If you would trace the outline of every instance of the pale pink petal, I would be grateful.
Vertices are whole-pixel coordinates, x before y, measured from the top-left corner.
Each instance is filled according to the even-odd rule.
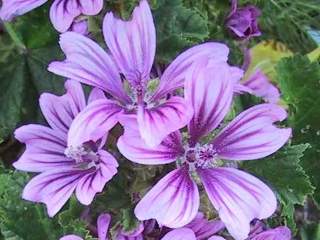
[[[81,9],[82,14],[91,16],[92,15],[96,15],[102,10],[103,6],[103,0],[76,0],[80,3]]]
[[[113,60],[99,45],[92,40],[80,34],[72,32],[66,32],[60,36],[60,44],[62,49],[66,56],[66,60],[59,62],[52,62],[49,66],[48,70],[56,74],[79,81],[86,84],[99,88],[109,93],[114,97],[121,101],[126,102],[130,101],[123,89],[119,72]]]
[[[68,146],[79,146],[87,141],[91,141],[95,142],[104,137],[109,130],[118,122],[118,115],[122,113],[122,108],[114,102],[106,99],[100,99],[102,100],[97,100],[91,103],[79,114],[77,116],[72,123],[72,124],[68,133]]]
[[[234,84],[231,80],[231,71],[229,65],[225,63],[215,64],[214,66],[208,67],[203,62],[199,61],[198,63],[193,65],[193,67],[186,78],[185,87],[185,98],[188,104],[192,106],[194,110],[194,115],[188,126],[189,133],[191,137],[191,145],[194,145],[201,137],[205,136],[219,125],[228,112],[229,112],[232,101]]]
[[[84,239],[76,235],[68,235],[66,236],[65,236],[59,239],[62,240],[82,240]]]
[[[156,219],[159,224],[172,228],[178,228],[190,223],[197,213],[199,206],[199,192],[196,184],[189,175],[188,169],[181,168],[170,172],[164,177],[145,195],[135,208],[135,215],[140,220]]]
[[[209,240],[226,240],[226,239],[220,236],[213,236],[208,239]]]
[[[67,166],[73,165],[73,161],[70,159],[65,157],[64,152],[67,145],[66,140],[66,135],[62,134],[50,128],[44,126],[38,125],[26,125],[19,128],[15,131],[15,138],[21,142],[26,144],[26,149],[22,156],[13,164],[15,168],[23,171],[40,172],[45,171],[51,169],[69,167]]]
[[[0,16],[1,20],[5,21],[9,21],[13,19],[14,17],[22,15],[40,6],[46,2],[48,1],[46,0],[22,0],[24,1],[18,0],[2,0],[2,6],[0,12]]]
[[[114,17],[113,13],[111,12],[106,15],[103,26],[104,38],[121,73],[132,83],[139,83],[143,81],[149,80],[149,76],[151,68],[152,67],[155,54],[156,44],[156,34],[152,16],[148,2],[145,0],[141,0],[139,6],[134,9],[131,21],[123,21]]]
[[[170,163],[176,161],[177,157],[183,155],[184,151],[182,144],[182,138],[180,132],[176,131],[177,132],[172,133],[163,140],[159,146],[153,147],[148,146],[145,142],[141,137],[138,127],[138,124],[135,115],[127,115],[120,118],[120,122],[124,128],[124,133],[119,139],[117,145],[120,152],[128,159],[132,161],[137,163],[150,165],[157,164],[161,164]]]
[[[218,212],[220,218],[225,225],[230,234],[237,240],[243,240],[247,238],[250,231],[250,222],[254,219],[262,219],[270,217],[273,214],[277,207],[276,197],[269,187],[255,177],[242,171],[231,168],[216,168],[212,169],[197,169],[210,200],[215,208]]]
[[[100,214],[97,220],[97,222],[98,236],[99,240],[108,240],[107,233],[108,235],[109,226],[111,222],[111,215],[109,214]]]
[[[221,158],[233,160],[249,160],[263,158],[273,153],[283,146],[288,140],[291,135],[291,128],[278,128],[272,123],[284,120],[287,115],[285,110],[279,106],[274,104],[261,104],[250,108],[240,114],[219,133],[212,143],[214,146],[218,154]]]
[[[58,169],[54,171],[47,171],[38,175],[32,179],[24,188],[22,197],[26,200],[34,202],[38,202],[45,203],[47,207],[48,214],[51,218],[59,211],[68,200],[71,196],[77,185],[79,180],[87,173],[75,170],[62,170]]]
[[[60,32],[64,32],[68,30],[70,27],[74,19],[81,14],[81,6],[80,6],[78,1],[76,0],[55,0],[52,5],[50,9],[50,18],[53,25],[56,29],[56,30]]]
[[[190,67],[196,62],[201,59],[206,58],[215,63],[226,62],[228,58],[229,50],[227,46],[223,44],[219,43],[211,42],[201,44],[193,47],[187,50],[181,54],[170,64],[161,77],[160,84],[154,95],[152,97],[153,100],[159,99],[166,96],[169,92],[170,93],[176,89],[184,86],[184,82]]]
[[[258,70],[252,74],[249,78],[248,80],[243,83],[244,85],[245,86],[252,90],[253,94],[264,99],[266,101],[272,103],[277,103],[280,99],[280,93],[278,89],[272,84],[268,78],[261,70]]]
[[[138,116],[137,118],[142,139],[146,142],[147,145],[154,147],[158,145],[171,133],[180,129],[187,125],[191,118],[192,118],[193,112],[191,107],[187,105],[186,101],[180,97],[172,97],[162,104],[156,107],[151,108],[147,108],[142,106],[138,109]]]
[[[194,233],[191,229],[187,228],[180,228],[171,231],[164,236],[161,240],[197,240],[197,239]]]
[[[185,226],[186,227],[193,230],[197,238],[197,240],[205,240],[209,238],[211,236],[222,230],[225,226],[224,226],[223,222],[222,222],[218,220],[212,220],[208,221],[205,217],[203,213],[199,212],[194,220],[190,223]]]
[[[265,231],[259,234],[252,238],[250,239],[253,240],[291,240],[292,238],[291,232],[289,228],[285,227],[277,227],[277,228]]]
[[[105,99],[106,99],[106,97],[103,91],[98,88],[93,88],[93,89],[90,93],[88,99],[88,104],[96,100]]]

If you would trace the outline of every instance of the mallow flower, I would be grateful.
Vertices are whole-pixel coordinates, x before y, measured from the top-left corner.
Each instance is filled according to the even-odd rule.
[[[258,18],[261,14],[260,10],[255,6],[251,5],[240,8],[237,7],[237,0],[232,0],[232,9],[226,21],[226,26],[233,34],[235,36],[240,39],[248,39],[252,37],[260,36],[261,34],[258,24]]]
[[[188,132],[188,140],[184,141],[183,135],[178,131],[173,132],[156,147],[151,147],[145,144],[138,130],[137,119],[135,115],[127,116],[120,120],[124,128],[124,135],[119,138],[118,147],[121,153],[130,160],[137,163],[152,165],[176,162],[177,168],[166,175],[145,195],[135,208],[135,215],[140,220],[155,219],[162,225],[172,228],[179,228],[189,223],[197,214],[199,207],[199,192],[197,183],[202,184],[210,200],[230,234],[237,240],[243,240],[247,238],[250,231],[250,222],[254,219],[263,219],[271,216],[276,209],[277,205],[276,197],[270,188],[257,178],[241,170],[231,167],[230,162],[237,161],[259,159],[272,154],[285,144],[291,134],[291,129],[276,127],[274,123],[285,119],[287,115],[284,109],[277,105],[271,104],[260,104],[245,110],[219,132],[215,131],[229,111],[233,96],[234,81],[231,69],[226,63],[214,64],[209,65],[200,61],[191,68],[187,75],[184,91],[186,102],[193,107],[194,114],[187,126]]]
[[[263,222],[259,221],[254,221],[254,224],[252,225],[251,232],[250,232],[248,240],[291,240],[291,233],[290,229],[284,226],[282,226],[272,229],[268,229]]]
[[[130,21],[124,21],[117,18],[110,12],[105,17],[103,25],[104,39],[110,51],[106,51],[92,40],[75,32],[68,32],[61,35],[60,42],[61,47],[66,56],[64,61],[51,63],[48,69],[52,72],[104,90],[110,99],[97,101],[89,105],[83,113],[79,115],[70,130],[79,141],[85,141],[93,136],[100,138],[99,134],[109,130],[115,124],[118,117],[125,114],[136,114],[140,133],[149,146],[158,146],[167,135],[186,125],[192,117],[192,111],[184,99],[174,94],[175,90],[182,87],[188,70],[199,58],[210,58],[212,62],[226,62],[228,57],[228,49],[224,44],[209,42],[192,47],[181,54],[171,63],[163,73],[160,79],[151,79],[150,74],[154,60],[156,47],[156,33],[151,11],[147,1],[143,0],[134,10]]]
[[[52,5],[50,9],[50,18],[52,23],[58,32],[65,32],[70,29],[75,19],[81,15],[96,15],[102,10],[103,6],[103,0],[54,0]],[[47,2],[49,0],[2,0],[2,6],[0,12],[0,18],[4,21],[8,21],[12,20],[16,16],[22,15],[40,6]]]
[[[147,221],[142,223],[135,229],[130,232],[125,232],[120,228],[117,232],[114,237],[115,240],[142,240],[146,239],[163,240],[217,240],[224,239],[214,235],[224,228],[224,224],[218,220],[212,220],[208,221],[204,216],[203,213],[199,212],[194,220],[189,224],[182,228],[176,229],[159,229],[155,227],[155,220]],[[108,236],[111,219],[111,215],[107,214],[101,214],[98,218],[97,223],[98,240],[109,240]],[[67,235],[59,239],[62,240],[83,240],[82,238],[76,235]]]
[[[40,106],[44,116],[50,127],[37,124],[31,124],[20,127],[15,132],[15,137],[21,142],[26,144],[26,149],[20,158],[13,164],[15,168],[24,171],[34,172],[39,174],[30,180],[23,190],[22,198],[34,202],[40,202],[46,204],[49,216],[54,216],[62,207],[74,192],[77,198],[82,204],[87,205],[91,203],[96,193],[102,191],[105,185],[117,172],[118,163],[112,155],[103,149],[106,136],[94,141],[89,139],[84,143],[75,148],[68,143],[69,128],[73,120],[86,106],[86,99],[80,83],[70,80],[65,82],[66,94],[59,96],[47,93],[42,94],[40,98]],[[87,102],[91,102],[105,97],[99,89],[93,89]],[[72,135],[69,139],[72,144]]]

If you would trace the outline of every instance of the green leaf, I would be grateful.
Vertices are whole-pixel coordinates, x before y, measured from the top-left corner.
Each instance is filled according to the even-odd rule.
[[[43,207],[39,205],[32,204],[21,199],[21,193],[23,187],[29,178],[27,174],[25,174],[14,172],[6,172],[2,171],[0,175],[0,230],[5,240],[21,240],[19,239],[28,240],[44,240],[42,239],[54,240],[58,239],[59,233],[59,228],[56,222],[48,218]]]
[[[294,205],[298,204],[303,205],[307,195],[313,194],[314,189],[309,178],[303,169],[300,164],[300,160],[303,156],[303,154],[309,146],[308,144],[296,145],[285,147],[266,159],[257,161],[247,161],[243,164],[243,168],[259,177],[262,180],[268,183],[275,191],[282,206],[282,217],[284,217],[285,224],[290,226],[295,231],[294,212]]]
[[[209,33],[207,25],[207,20],[206,16],[202,15],[195,9],[189,9],[184,6],[182,0],[157,0],[154,9],[154,16],[157,32],[157,57],[160,63],[167,63],[173,59],[177,54],[189,47],[202,41],[208,37]]]
[[[15,128],[26,120],[29,122],[39,119],[38,96],[45,91],[59,94],[63,92],[63,83],[62,78],[55,76],[47,71],[47,65],[52,61],[60,57],[60,52],[57,40],[57,34],[51,28],[51,24],[48,18],[48,13],[46,8],[41,8],[34,13],[28,14],[20,18],[14,23],[5,23],[6,32],[0,39],[0,50],[1,54],[0,61],[0,100],[2,104],[0,106],[0,139],[6,139]],[[34,30],[38,24],[38,31]]]
[[[319,206],[320,202],[320,179],[319,175],[320,169],[319,159],[320,153],[320,123],[319,119],[320,113],[320,82],[320,66],[319,62],[312,62],[305,56],[298,55],[293,57],[284,59],[277,66],[278,81],[285,103],[288,105],[290,114],[289,123],[293,129],[293,142],[298,144],[301,143],[309,143],[310,146],[305,153],[302,162],[303,167],[310,177],[313,184],[317,189],[314,194],[314,198]]]
[[[310,224],[308,225],[303,227],[301,231],[301,239],[304,240],[313,240],[320,239],[320,224]]]

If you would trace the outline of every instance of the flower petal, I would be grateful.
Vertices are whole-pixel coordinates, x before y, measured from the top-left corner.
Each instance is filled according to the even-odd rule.
[[[252,240],[291,240],[292,238],[290,229],[286,227],[277,227],[277,228],[265,231],[252,238]]]
[[[226,62],[228,58],[229,50],[227,46],[223,44],[214,42],[209,42],[207,43],[201,44],[193,47],[187,50],[178,56],[168,67],[163,74],[158,88],[152,97],[153,100],[156,100],[166,96],[169,92],[170,93],[176,89],[184,86],[184,82],[188,71],[192,64],[201,59],[204,58],[210,59],[213,62]]]
[[[213,236],[208,239],[209,240],[226,240],[226,239],[220,236]]]
[[[97,88],[93,88],[89,95],[88,100],[88,104],[94,101],[102,99],[106,99],[106,97],[103,91]]]
[[[109,214],[100,214],[97,220],[97,222],[98,236],[99,240],[108,240],[107,234],[109,229],[109,226],[111,222],[111,215]]]
[[[118,121],[118,116],[122,111],[121,107],[114,102],[110,100],[104,99],[100,99],[102,100],[97,100],[91,103],[79,114],[77,116],[72,123],[72,124],[68,133],[68,146],[79,146],[84,143],[88,141],[93,141],[95,142],[102,138]]]
[[[46,2],[48,1],[46,0],[23,0],[25,1],[17,0],[2,0],[2,6],[0,12],[0,16],[1,20],[5,21],[9,21],[13,19],[13,18],[17,16],[22,15],[40,6]]]
[[[52,217],[59,211],[68,200],[71,196],[77,185],[80,179],[84,176],[85,172],[78,171],[66,170],[58,169],[54,171],[48,171],[40,174],[33,178],[25,187],[23,191],[23,198],[30,201],[35,202],[41,202],[46,204],[49,217]]]
[[[68,235],[66,236],[65,236],[59,239],[62,240],[82,240],[84,239],[76,235]]]
[[[132,161],[137,163],[150,165],[157,164],[163,164],[170,163],[176,161],[177,157],[183,155],[184,151],[182,144],[182,138],[180,132],[176,131],[165,138],[159,146],[153,147],[148,146],[145,142],[141,137],[138,127],[138,124],[135,115],[128,115],[120,118],[120,122],[124,127],[124,133],[119,139],[117,145],[120,152],[128,159]]]
[[[258,70],[250,76],[248,80],[243,83],[244,85],[252,90],[253,94],[264,99],[266,101],[272,103],[277,103],[280,99],[280,93],[278,89],[272,84],[268,78],[261,70]]]
[[[197,239],[194,233],[191,229],[187,228],[180,228],[171,231],[164,236],[161,240],[193,240],[197,240]]]
[[[231,235],[237,240],[243,240],[247,238],[250,231],[250,223],[254,218],[262,219],[267,218],[273,214],[276,209],[277,205],[276,197],[269,187],[255,177],[242,171],[231,168],[216,168],[212,169],[197,169],[210,200],[215,208],[218,212],[220,218],[223,222]]]
[[[149,76],[154,59],[156,46],[156,37],[155,28],[150,8],[148,2],[145,0],[141,0],[139,6],[134,9],[131,21],[123,21],[114,17],[113,13],[111,12],[106,15],[103,26],[104,38],[121,73],[132,83],[139,83],[143,81],[149,80]]]
[[[273,104],[261,104],[250,108],[240,114],[219,133],[212,143],[215,147],[218,154],[221,158],[232,160],[249,160],[263,158],[275,152],[285,144],[291,135],[291,128],[278,128],[272,124],[277,121],[281,121],[285,119],[287,115],[284,109],[277,105]]]
[[[234,84],[231,80],[231,71],[229,65],[225,63],[215,64],[214,66],[208,67],[199,61],[198,63],[193,65],[192,69],[188,75],[185,85],[185,97],[188,104],[192,106],[194,110],[194,115],[188,126],[189,133],[191,137],[191,145],[194,145],[201,138],[216,128],[221,122],[230,109],[232,101]]]
[[[38,125],[26,125],[19,128],[15,131],[15,138],[21,142],[26,144],[26,149],[22,156],[13,164],[15,168],[23,171],[40,172],[45,171],[51,169],[69,167],[67,166],[73,165],[73,161],[65,157],[64,152],[67,145],[66,140],[66,135],[60,134],[56,131],[50,128],[44,126]]]
[[[80,34],[72,32],[66,32],[60,36],[60,44],[62,49],[66,56],[66,60],[59,62],[52,62],[49,66],[48,70],[56,74],[79,81],[86,84],[97,87],[109,93],[114,97],[121,101],[126,102],[130,101],[123,89],[119,72],[113,60],[99,45],[92,40]]]
[[[205,217],[203,213],[199,212],[196,217],[192,222],[185,226],[186,227],[192,229],[196,236],[197,240],[205,240],[209,238],[211,236],[222,230],[225,227],[222,221],[216,220],[214,220],[208,221]]]
[[[68,80],[65,85],[67,92],[64,96],[58,96],[51,94],[47,93],[43,93],[40,98],[40,104],[41,110],[44,116],[49,124],[52,128],[67,134],[67,133],[72,122],[76,115],[85,107],[86,103],[84,94],[82,89],[81,84],[71,80]]]
[[[89,0],[91,1],[85,0],[78,0],[79,3],[80,1],[81,9],[82,14],[92,16],[92,15],[96,15],[102,10],[103,6],[103,0]]]
[[[180,129],[187,125],[191,118],[192,118],[193,112],[191,107],[187,105],[186,101],[180,97],[171,97],[171,98],[159,106],[155,107],[149,109],[141,106],[138,110],[138,121],[140,132],[142,138],[149,146],[154,147],[158,145],[171,133]]]
[[[190,223],[197,213],[199,206],[199,193],[195,182],[190,178],[188,170],[184,168],[181,168],[176,170],[172,171],[159,181],[142,199],[135,208],[135,215],[140,220],[156,219],[158,223],[171,228],[178,228]]]
[[[103,189],[107,182],[111,180],[112,178],[117,172],[118,163],[111,154],[103,150],[99,150],[98,153],[99,159],[100,161],[97,169],[89,173],[82,177],[77,186],[76,190],[76,194],[77,198],[81,203],[85,205],[89,205],[93,200],[94,196],[98,193],[103,191]]]
[[[76,0],[58,0],[54,1],[50,9],[50,18],[52,23],[57,31],[62,32],[63,32],[67,31],[70,27],[74,19],[81,14],[81,6],[80,6],[78,1]]]

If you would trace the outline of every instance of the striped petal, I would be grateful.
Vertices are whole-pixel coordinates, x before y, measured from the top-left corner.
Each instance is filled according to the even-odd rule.
[[[61,96],[57,96],[49,93],[43,93],[40,98],[40,104],[41,110],[44,116],[51,127],[56,130],[67,134],[67,133],[72,122],[75,117],[85,106],[86,102],[83,90],[80,83],[75,81],[69,80],[65,84],[65,86],[67,93]]]
[[[139,6],[134,9],[131,21],[123,21],[114,17],[113,13],[108,13],[104,20],[103,29],[105,40],[120,71],[126,78],[129,82],[138,84],[142,81],[149,80],[149,74],[154,60],[156,45],[156,37],[155,28],[150,8],[148,2],[145,0],[141,0]]]
[[[122,111],[121,107],[114,102],[110,100],[105,99],[101,99],[92,102],[79,114],[77,116],[72,123],[72,124],[68,133],[68,146],[79,146],[87,141],[91,141],[95,142],[99,140],[104,137],[111,128],[115,126],[118,121],[118,116]]]
[[[197,213],[199,206],[199,193],[195,182],[190,178],[188,170],[184,168],[181,168],[176,170],[172,171],[159,181],[142,199],[135,208],[135,215],[140,220],[156,219],[158,223],[171,228],[178,228],[190,223]]]
[[[227,46],[223,44],[214,42],[210,42],[202,44],[193,47],[180,54],[168,67],[163,74],[160,81],[160,84],[156,91],[152,97],[153,101],[165,97],[169,93],[171,93],[175,90],[184,86],[185,79],[190,68],[193,64],[203,58],[210,59],[211,62],[215,63],[222,62],[226,62],[228,58],[229,50]]]
[[[23,0],[25,1],[17,0],[2,0],[2,4],[0,12],[0,16],[1,20],[5,21],[9,21],[13,19],[14,17],[22,15],[40,6],[46,2],[48,1],[46,0]]]
[[[60,45],[66,56],[66,60],[59,62],[58,61],[50,63],[48,70],[56,74],[79,81],[86,84],[99,88],[107,92],[119,100],[125,103],[129,101],[128,97],[123,90],[119,72],[113,60],[99,45],[90,39],[77,33],[71,32],[66,32],[60,36]]]
[[[185,97],[188,104],[192,106],[194,110],[194,115],[188,126],[189,133],[191,137],[191,145],[194,145],[202,137],[206,135],[217,127],[221,122],[229,110],[232,102],[234,84],[231,80],[231,71],[229,65],[225,63],[217,64],[207,67],[206,63],[200,62],[194,65],[187,77],[185,88]]]
[[[151,108],[147,108],[142,106],[138,109],[138,116],[137,118],[142,139],[151,147],[154,147],[160,144],[170,133],[174,132],[187,125],[191,118],[193,113],[192,108],[188,106],[186,102],[183,98],[179,97],[172,97],[162,104],[156,107]]]
[[[219,133],[212,143],[214,146],[219,156],[224,159],[235,160],[249,160],[263,158],[273,153],[283,146],[288,140],[291,135],[291,128],[278,128],[272,123],[284,120],[287,115],[285,110],[278,105],[270,104],[261,104],[250,108],[240,114]]]
[[[15,138],[21,142],[26,144],[26,149],[22,156],[13,164],[15,168],[20,170],[34,172],[40,172],[52,169],[69,167],[69,166],[73,165],[73,161],[70,159],[65,157],[64,152],[67,145],[66,140],[66,135],[62,134],[50,128],[40,125],[36,125],[26,125],[19,128],[15,131]]]
[[[184,151],[182,144],[182,138],[180,132],[176,132],[172,133],[163,140],[159,146],[153,147],[148,146],[145,142],[141,137],[138,127],[138,124],[135,115],[122,116],[120,122],[124,128],[124,133],[119,139],[117,145],[120,152],[128,159],[132,161],[137,163],[150,165],[157,164],[163,164],[170,163],[176,161],[177,157],[183,155]]]
[[[85,173],[80,171],[62,170],[58,169],[54,171],[47,171],[38,175],[32,179],[24,188],[22,197],[26,200],[34,202],[38,202],[45,203],[47,207],[48,215],[52,217],[61,209],[71,196],[76,188],[78,183],[85,174]]]
[[[212,169],[197,169],[210,200],[217,211],[221,220],[225,225],[230,234],[237,240],[242,240],[247,239],[250,231],[250,222],[254,219],[262,219],[270,217],[276,209],[277,205],[276,197],[269,187],[255,177],[242,171],[231,168],[216,168]]]

